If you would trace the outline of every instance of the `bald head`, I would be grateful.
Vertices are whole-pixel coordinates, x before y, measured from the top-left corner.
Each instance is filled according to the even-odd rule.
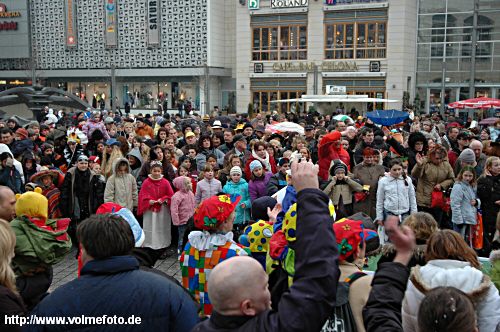
[[[250,316],[256,315],[270,307],[270,295],[267,286],[268,279],[267,275],[258,261],[252,258],[245,256],[237,256],[224,261],[218,265],[211,271],[208,282],[208,291],[209,297],[215,311],[225,315],[239,316],[243,315]]]
[[[483,146],[481,142],[477,140],[472,140],[470,144],[469,143],[469,148],[473,150],[476,158],[476,160],[478,160],[482,152]]]
[[[14,193],[9,187],[5,186],[0,186],[0,218],[5,220],[10,221],[15,218],[15,208],[16,198]]]

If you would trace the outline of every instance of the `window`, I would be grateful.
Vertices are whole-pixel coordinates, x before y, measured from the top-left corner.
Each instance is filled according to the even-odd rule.
[[[286,112],[295,111],[299,110],[299,103],[290,102],[276,103],[270,103],[275,100],[291,99],[300,98],[306,91],[253,91],[253,105],[255,110],[259,112],[267,112],[275,110],[279,110],[282,112]]]
[[[287,25],[289,26],[269,27],[257,27],[253,28],[252,57],[252,61],[297,60],[307,60],[307,27],[304,25]]]
[[[327,24],[325,28],[325,59],[361,59],[382,58],[386,57],[386,22],[365,22],[363,23],[343,23]]]

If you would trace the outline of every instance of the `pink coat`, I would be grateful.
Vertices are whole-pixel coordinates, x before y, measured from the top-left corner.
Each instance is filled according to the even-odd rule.
[[[186,224],[189,218],[193,216],[196,206],[195,201],[195,197],[192,191],[188,191],[184,186],[184,177],[181,176],[174,179],[173,182],[174,185],[178,190],[173,196],[171,200],[170,210],[171,210],[172,223],[177,226]]]

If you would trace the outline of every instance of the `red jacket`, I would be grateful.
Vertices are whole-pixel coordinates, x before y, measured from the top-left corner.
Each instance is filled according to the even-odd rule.
[[[350,157],[348,152],[341,147],[341,144],[338,148],[334,143],[340,141],[341,135],[339,131],[334,131],[324,136],[319,145],[318,151],[318,155],[319,175],[323,180],[327,181],[329,176],[329,171],[330,165],[332,160],[341,160],[350,170]]]

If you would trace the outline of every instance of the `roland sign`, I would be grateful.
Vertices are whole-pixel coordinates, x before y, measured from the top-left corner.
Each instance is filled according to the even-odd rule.
[[[303,7],[307,7],[308,5],[308,0],[271,0],[271,8],[279,9],[282,8],[290,8]]]

